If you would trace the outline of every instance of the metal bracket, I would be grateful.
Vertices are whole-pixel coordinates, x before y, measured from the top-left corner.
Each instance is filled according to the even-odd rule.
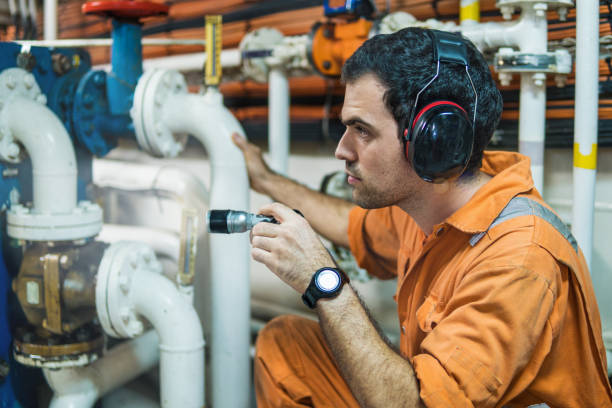
[[[494,57],[495,68],[497,72],[527,73],[525,72],[541,73],[569,74],[572,69],[572,61],[570,53],[566,50],[560,49],[553,52],[549,52],[540,54],[524,53],[506,49],[501,49]]]
[[[62,321],[60,295],[60,281],[59,254],[46,254],[43,265],[44,269],[44,296],[46,316],[42,324],[45,329],[57,334],[62,334]]]

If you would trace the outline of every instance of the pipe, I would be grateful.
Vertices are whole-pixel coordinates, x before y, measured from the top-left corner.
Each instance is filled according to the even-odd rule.
[[[159,229],[136,226],[132,226],[109,224],[104,224],[100,232],[97,237],[98,241],[113,243],[126,240],[129,241],[136,241],[141,242],[151,247],[156,254],[169,258],[178,264],[180,248],[180,237],[176,233]],[[196,270],[201,270],[196,267]]]
[[[201,71],[206,61],[206,53],[191,53],[185,54],[168,56],[155,58],[151,58],[143,60],[143,70],[146,71],[156,69],[175,70],[184,72],[187,71]],[[240,67],[242,63],[242,55],[240,49],[225,49],[221,51],[221,66],[224,68],[233,68]],[[110,64],[101,64],[93,67],[92,69],[110,71]]]
[[[460,0],[460,11],[459,16],[461,25],[465,26],[477,24],[480,20],[480,9],[479,0]]]
[[[521,80],[519,114],[519,152],[530,157],[532,176],[536,189],[543,194],[544,180],[544,156],[546,112],[546,75],[542,73],[521,73]],[[547,21],[545,16],[538,16],[531,4],[523,7],[521,19],[528,26],[520,39],[521,52],[539,54],[547,52]]]
[[[288,77],[286,72],[282,67],[276,66],[272,66],[269,72],[269,84],[268,88],[269,102],[269,114],[268,119],[269,133],[270,167],[276,172],[283,175],[287,175],[290,138],[289,131],[289,106],[290,102]]]
[[[576,4],[577,13],[576,24],[576,75],[575,98],[574,141],[573,199],[574,203],[572,218],[572,230],[581,248],[587,263],[590,268],[592,257],[595,190],[597,158],[598,109],[599,61],[599,3],[592,1],[581,1]]]
[[[41,47],[65,48],[88,47],[111,47],[113,44],[113,38],[101,38],[99,39],[55,39],[16,41],[15,42],[21,45],[25,45]],[[177,39],[155,38],[143,38],[140,43],[144,46],[160,46],[183,45],[198,45],[205,48],[205,41],[198,39]]]
[[[85,367],[65,368],[57,370],[47,369],[43,370],[46,379],[54,394],[49,408],[84,408],[93,407],[97,399],[101,397],[108,392],[127,383],[155,366],[159,360],[158,345],[158,335],[152,330],[139,337],[118,345],[106,353],[104,357]]]
[[[171,165],[153,165],[94,158],[92,164],[93,184],[102,188],[114,188],[122,190],[138,192],[154,192],[157,196],[161,193],[169,195],[174,199],[180,202],[189,204],[199,209],[203,209],[207,207],[209,200],[209,193],[203,183],[192,173]]]
[[[143,316],[152,324],[159,336],[160,364],[160,395],[162,407],[180,408],[199,408],[204,406],[204,340],[200,320],[195,310],[171,281],[162,275],[151,272],[145,269],[139,269],[134,272],[131,288],[131,294],[135,310],[138,314]]]
[[[528,3],[522,5],[521,17],[515,22],[507,23],[487,23],[475,25],[461,26],[462,34],[468,38],[482,51],[504,47],[518,47],[522,53],[542,54],[547,52],[547,24],[546,15],[536,8],[535,4]],[[544,175],[544,152],[545,130],[546,96],[546,75],[542,73],[521,73],[519,116],[519,152],[530,157],[532,175],[535,186],[539,191],[543,193]]]
[[[44,40],[57,40],[58,25],[58,21],[57,4],[58,0],[44,0],[43,13],[44,19],[43,28],[43,32]]]
[[[54,113],[44,105],[25,98],[17,96],[8,103],[0,113],[0,121],[7,126],[14,138],[22,143],[31,158],[33,173],[33,211],[39,213],[50,213],[54,214],[69,213],[75,208],[77,197],[77,174],[75,154],[71,140],[63,125]]]
[[[210,341],[212,407],[245,407],[249,405],[250,373],[249,347],[250,341],[249,329],[250,311],[249,243],[247,234],[236,234],[222,235],[217,234],[209,236],[211,258],[210,317],[204,321],[211,324],[207,337]],[[210,208],[249,210],[249,187],[244,159],[240,151],[231,141],[231,134],[235,132],[245,134],[239,123],[222,104],[222,96],[216,88],[209,87],[204,95],[186,94],[175,94],[167,97],[163,107],[161,120],[172,134],[186,133],[195,136],[207,150],[211,165]]]

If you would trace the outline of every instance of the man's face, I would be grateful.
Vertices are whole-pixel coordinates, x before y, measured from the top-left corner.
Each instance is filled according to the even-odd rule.
[[[408,204],[417,198],[415,194],[419,180],[403,154],[403,145],[398,136],[397,124],[385,105],[383,99],[385,88],[373,74],[367,74],[346,86],[345,99],[341,114],[341,118],[346,130],[337,147],[335,157],[345,161],[348,181],[353,187],[353,199],[362,208],[377,208],[398,204]]]

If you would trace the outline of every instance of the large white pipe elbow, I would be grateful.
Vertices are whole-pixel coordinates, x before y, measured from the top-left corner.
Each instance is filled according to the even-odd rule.
[[[158,336],[154,331],[150,331],[133,340],[124,342],[110,350],[104,357],[85,367],[65,368],[59,370],[43,369],[45,377],[54,394],[49,408],[86,408],[93,407],[98,398],[110,391],[128,382],[157,365],[159,357],[158,348]]]
[[[33,171],[33,198],[34,212],[41,213],[60,214],[71,213],[76,206],[77,194],[77,176],[76,159],[71,140],[63,125],[54,113],[45,106],[24,97],[16,97],[1,110],[1,122],[6,125],[13,137],[23,144],[31,158]]]
[[[160,386],[161,406],[171,408],[199,408],[204,406],[204,340],[200,321],[193,307],[170,280],[161,275],[141,270],[137,270],[133,277],[132,293],[135,311],[149,320],[159,335],[160,365]]]
[[[151,248],[141,243],[122,241],[113,244],[106,250],[98,270],[96,290],[96,307],[99,320],[105,332],[113,337],[133,337],[141,334],[144,326],[142,320],[143,316],[149,321],[159,336],[161,404],[162,408],[201,408],[204,404],[204,340],[200,320],[190,302],[174,283],[161,274],[162,267],[155,257]]]

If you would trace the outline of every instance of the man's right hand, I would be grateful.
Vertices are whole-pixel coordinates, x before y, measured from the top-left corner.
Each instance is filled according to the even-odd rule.
[[[268,195],[271,193],[264,188],[265,181],[275,174],[266,163],[263,158],[261,149],[257,146],[248,142],[246,138],[238,133],[232,133],[232,140],[237,147],[243,152],[249,178],[250,185],[252,189],[259,193]]]

